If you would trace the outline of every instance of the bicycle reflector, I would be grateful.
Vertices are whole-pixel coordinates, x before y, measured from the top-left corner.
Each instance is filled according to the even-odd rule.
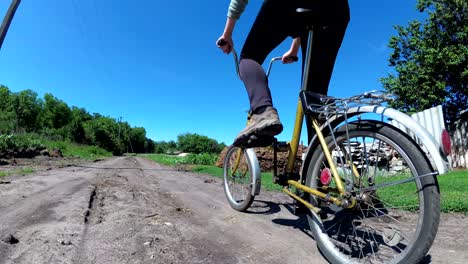
[[[451,139],[449,133],[444,129],[441,134],[441,140],[442,148],[444,152],[446,155],[450,155],[451,151]]]
[[[324,168],[326,169],[323,169],[320,176],[320,180],[323,185],[328,186],[331,182],[331,172],[329,168]]]

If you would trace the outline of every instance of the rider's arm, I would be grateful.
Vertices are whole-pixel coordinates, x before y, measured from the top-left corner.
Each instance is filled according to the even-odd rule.
[[[232,36],[233,31],[237,20],[230,17],[228,17],[226,23],[225,28],[223,34],[225,36]]]
[[[228,17],[236,20],[240,18],[241,15],[245,9],[246,5],[248,4],[248,0],[231,0],[230,3],[228,11]]]
[[[299,49],[301,45],[301,41],[300,37],[298,37],[294,39],[291,45],[290,50],[293,55],[294,53],[294,56],[297,56]]]
[[[289,50],[282,56],[282,62],[285,63],[290,63],[294,62],[291,57],[297,57],[298,52],[301,45],[301,41],[300,37],[298,37],[294,39],[291,45]]]
[[[228,16],[222,36],[217,41],[218,46],[222,49],[224,53],[231,53],[233,46],[232,35],[236,22],[240,17],[246,6],[249,0],[231,0],[228,11]],[[219,44],[221,40],[225,42],[224,46]]]

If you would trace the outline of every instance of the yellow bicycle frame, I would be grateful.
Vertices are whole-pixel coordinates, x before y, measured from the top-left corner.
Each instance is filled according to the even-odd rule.
[[[346,191],[344,187],[343,181],[339,175],[331,154],[320,127],[317,121],[314,117],[310,117],[312,120],[313,127],[316,133],[325,156],[330,168],[339,197],[335,197],[310,187],[304,185],[299,181],[291,180],[287,180],[288,186],[283,187],[283,191],[295,199],[303,204],[308,208],[317,213],[321,210],[308,202],[294,194],[290,189],[291,185],[297,189],[335,204],[339,206],[343,205],[342,199],[345,195]],[[292,138],[289,147],[288,160],[286,170],[286,175],[294,173],[295,161],[296,161],[304,116],[303,108],[300,99],[297,108],[294,128]],[[359,178],[358,172],[354,165],[352,165],[352,170],[355,177]],[[354,206],[355,202],[353,199],[348,207]]]

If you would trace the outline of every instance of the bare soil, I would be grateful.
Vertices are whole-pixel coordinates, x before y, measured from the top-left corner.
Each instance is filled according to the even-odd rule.
[[[38,171],[29,175],[17,175],[0,178],[0,263],[220,263],[327,263],[317,249],[313,238],[308,232],[305,217],[292,215],[292,200],[282,193],[261,191],[249,213],[240,213],[230,208],[224,197],[221,180],[205,175],[183,172],[136,157],[119,157],[97,162],[86,162],[74,159],[19,160],[16,165],[0,166],[0,170],[13,169],[24,166],[33,167]],[[468,218],[458,214],[443,214],[436,242],[425,259],[425,263],[468,263]]]

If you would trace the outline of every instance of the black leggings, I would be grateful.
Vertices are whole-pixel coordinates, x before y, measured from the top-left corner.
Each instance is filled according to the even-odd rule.
[[[301,37],[301,42],[303,58],[303,69],[308,35],[307,26],[311,22],[306,20],[296,12],[296,8],[305,8],[313,10],[318,14],[313,19],[320,22],[320,27],[314,27],[314,34],[311,63],[309,70],[309,79],[307,90],[327,95],[328,88],[337,54],[344,36],[347,25],[350,19],[348,1],[344,0],[265,0],[248,35],[241,53],[240,72],[243,81],[246,87],[250,102],[250,110],[254,112],[261,107],[273,105],[270,91],[265,72],[261,66],[269,53],[288,37]]]

